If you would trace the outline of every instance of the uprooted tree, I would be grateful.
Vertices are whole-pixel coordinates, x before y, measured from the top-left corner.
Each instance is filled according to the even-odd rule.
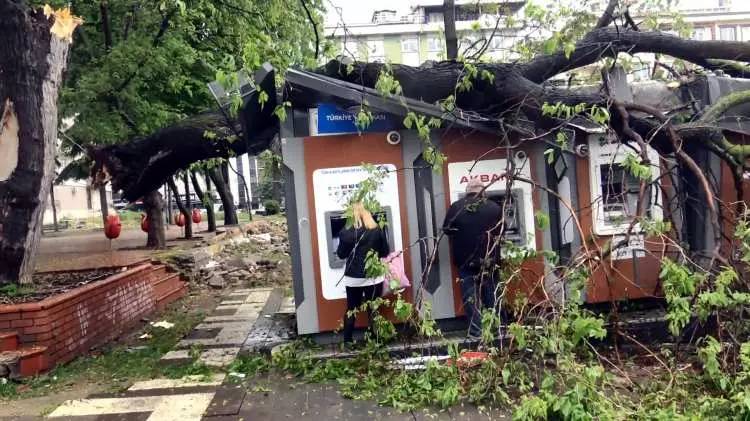
[[[54,175],[54,158],[57,135],[57,98],[66,64],[73,30],[81,22],[66,10],[54,11],[50,8],[31,10],[16,2],[2,1],[0,5],[0,94],[1,101],[0,134],[0,224],[0,285],[13,282],[28,283],[34,270],[35,252],[41,235],[42,219]]]

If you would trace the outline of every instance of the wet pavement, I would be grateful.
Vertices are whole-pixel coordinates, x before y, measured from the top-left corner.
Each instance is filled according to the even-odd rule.
[[[101,231],[46,233],[41,240],[36,265],[37,272],[78,270],[107,267],[126,266],[148,259],[153,251],[145,248],[146,240],[146,234],[139,229],[129,229],[122,232],[120,237],[110,242]],[[182,230],[175,226],[169,226],[166,232],[167,246],[184,245],[185,241],[178,238],[183,236]],[[198,232],[194,235],[199,238],[195,240],[204,239],[214,234]]]

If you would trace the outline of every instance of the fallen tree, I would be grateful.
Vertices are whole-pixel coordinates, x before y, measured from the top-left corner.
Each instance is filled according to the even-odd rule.
[[[402,96],[430,103],[440,103],[451,97],[455,107],[450,112],[479,116],[496,121],[499,134],[516,131],[529,138],[558,124],[559,119],[543,116],[543,104],[563,104],[572,106],[583,103],[606,108],[611,115],[610,126],[626,141],[637,141],[627,134],[637,133],[642,139],[653,139],[650,144],[664,153],[672,153],[673,144],[663,123],[639,113],[622,113],[629,108],[618,106],[607,92],[585,92],[572,88],[557,88],[544,83],[554,76],[623,53],[649,52],[672,56],[711,70],[721,70],[729,74],[741,76],[747,74],[743,63],[750,61],[750,44],[741,42],[687,40],[662,32],[642,32],[636,29],[619,27],[600,27],[593,30],[576,43],[573,51],[540,55],[528,62],[502,63],[469,63],[458,61],[428,62],[419,67],[396,64],[371,63],[332,60],[315,71],[320,74],[374,89],[384,73],[397,80]],[[94,151],[94,173],[99,179],[111,177],[113,188],[121,190],[126,198],[133,200],[165,182],[173,173],[199,160],[245,153],[257,153],[267,148],[277,131],[276,118],[267,111],[262,114],[248,116],[256,125],[243,133],[248,142],[234,141],[241,128],[233,119],[231,128],[221,113],[207,113],[192,117],[144,138],[120,145],[109,146]],[[728,147],[721,130],[709,124],[674,124],[674,128],[684,142],[700,142],[709,148],[722,154],[733,167],[745,160],[744,148]],[[294,90],[285,91],[285,100],[297,101]],[[208,139],[206,133],[217,133],[216,138]],[[464,82],[468,88],[457,89]]]

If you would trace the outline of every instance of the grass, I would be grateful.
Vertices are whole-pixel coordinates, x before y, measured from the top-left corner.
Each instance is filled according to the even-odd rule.
[[[138,333],[148,333],[152,338],[139,342],[137,346],[116,345],[105,349],[102,353],[78,358],[67,364],[61,365],[45,374],[18,382],[0,383],[0,399],[18,399],[46,395],[84,382],[97,384],[104,391],[118,391],[135,381],[159,377],[178,378],[188,375],[208,375],[212,373],[210,368],[197,361],[187,365],[165,366],[159,363],[160,357],[173,348],[178,341],[203,319],[204,315],[200,310],[185,314],[182,306],[173,306],[159,320],[167,320],[175,325],[170,329],[166,329],[148,326]],[[199,350],[195,349],[192,354],[197,357]]]
[[[8,284],[0,288],[0,296],[4,296],[12,298],[25,296],[31,294],[36,291],[32,285],[24,285],[12,284]]]

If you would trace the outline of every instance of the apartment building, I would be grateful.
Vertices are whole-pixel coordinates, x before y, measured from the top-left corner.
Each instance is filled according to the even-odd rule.
[[[400,17],[395,10],[379,10],[374,12],[370,22],[340,24],[326,28],[326,35],[334,39],[343,54],[367,61],[400,63],[416,66],[428,60],[440,60],[445,59],[443,0],[420,0],[411,7],[411,12]],[[489,38],[500,18],[507,16],[518,16],[527,1],[456,0],[456,28],[459,41],[459,54],[469,55],[475,51],[478,46],[475,42],[483,36]],[[509,50],[521,36],[521,28],[504,28],[502,18],[497,31],[486,51],[487,56],[497,59],[509,59],[513,53]]]
[[[326,35],[334,39],[343,54],[367,61],[399,63],[416,66],[428,60],[445,60],[445,46],[443,26],[443,0],[417,0],[408,14],[400,15],[394,10],[376,10],[370,22],[339,24],[326,27]],[[498,60],[510,60],[516,57],[511,47],[526,36],[544,37],[543,31],[530,32],[519,27],[505,27],[503,17],[512,16],[516,22],[522,22],[526,0],[509,1],[487,0],[456,0],[456,27],[459,40],[459,53],[471,52],[471,46],[481,37],[490,38],[499,17],[500,24],[484,56]],[[698,40],[750,41],[750,0],[683,0],[677,4],[677,10],[685,21],[693,26],[692,38]],[[643,54],[630,71],[631,80],[649,79],[654,59],[653,55]],[[665,31],[670,31],[669,17],[662,18]]]

